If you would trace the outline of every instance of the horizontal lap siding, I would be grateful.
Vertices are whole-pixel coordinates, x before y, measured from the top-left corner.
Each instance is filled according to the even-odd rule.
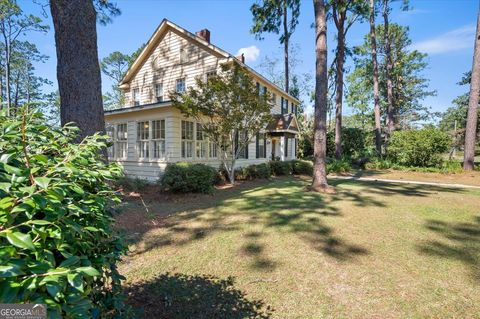
[[[163,83],[164,100],[168,100],[168,92],[176,91],[176,79],[185,78],[186,86],[190,87],[194,85],[197,77],[202,77],[208,72],[216,69],[220,59],[188,41],[172,31],[168,31],[163,39],[130,82],[130,89],[126,93],[127,105],[133,105],[131,93],[133,89],[138,88],[140,91],[140,104],[147,104],[156,102],[156,98],[154,90],[155,84],[159,83]],[[187,57],[186,61],[180,62],[180,54],[181,48],[187,52]]]

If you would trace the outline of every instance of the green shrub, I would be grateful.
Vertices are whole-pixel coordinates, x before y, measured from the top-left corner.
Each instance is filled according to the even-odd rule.
[[[365,168],[370,169],[375,169],[379,170],[386,169],[390,169],[396,167],[397,165],[390,160],[388,159],[372,158],[374,159],[370,159],[370,161],[366,163]]]
[[[102,150],[106,145],[106,137],[98,135],[88,137],[79,144],[74,142],[78,129],[68,125],[63,128],[47,125],[42,115],[21,110],[19,116],[12,118],[6,117],[4,112],[0,112],[0,300],[4,303],[41,303],[47,305],[49,318],[59,318],[63,317],[102,318],[120,317],[126,314],[121,288],[122,277],[116,269],[116,263],[125,251],[125,247],[112,226],[111,204],[119,201],[109,186],[113,179],[123,174],[120,167],[114,164],[105,164],[101,159]]]
[[[441,165],[442,161],[441,155],[448,150],[450,143],[450,138],[448,134],[432,127],[422,129],[398,131],[393,132],[390,139],[387,150],[387,157],[393,162],[402,166],[427,167],[437,167]]]
[[[248,175],[248,170],[246,166],[244,167],[240,167],[236,168],[234,172],[235,178],[235,180],[240,181],[246,180],[249,178]]]
[[[124,176],[118,179],[114,184],[119,187],[122,187],[124,190],[129,191],[135,191],[135,192],[144,190],[150,183],[147,180],[136,177],[135,178]]]
[[[175,192],[190,193],[188,192],[207,193],[211,193],[214,189],[213,185],[217,179],[217,170],[205,164],[194,164],[183,162],[177,162],[179,163],[168,164],[161,180],[161,185],[167,190]]]
[[[263,163],[261,164],[255,165],[251,165],[246,168],[247,173],[247,177],[250,179],[266,179],[270,178],[271,174],[271,169],[269,164],[267,163]]]
[[[340,160],[330,160],[327,164],[327,173],[345,173],[350,172],[352,168],[350,162],[346,159],[342,159]]]
[[[292,174],[292,163],[289,161],[270,161],[269,163],[270,165],[272,174],[276,176],[284,175],[288,175]]]
[[[293,160],[292,162],[293,174],[301,175],[305,175],[312,176],[313,174],[313,163],[312,161],[302,160]]]
[[[350,158],[355,158],[368,157],[375,154],[374,133],[372,132],[356,128],[343,127],[341,135],[342,156]],[[327,157],[331,158],[335,157],[335,132],[330,130],[327,134]]]

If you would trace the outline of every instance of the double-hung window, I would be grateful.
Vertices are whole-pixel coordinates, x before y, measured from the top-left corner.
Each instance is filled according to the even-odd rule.
[[[162,83],[157,83],[159,84],[155,84],[155,91],[156,101],[159,102],[163,102],[164,98],[163,85]]]
[[[151,120],[152,130],[152,138],[151,140],[153,156],[154,159],[158,159],[165,158],[166,151],[165,142],[165,120],[153,120],[152,122]]]
[[[264,133],[259,133],[257,134],[256,143],[256,158],[266,158],[266,134]]]
[[[182,158],[193,158],[194,142],[194,123],[189,121],[182,121],[181,124],[182,128],[181,141],[181,152]]]
[[[213,142],[209,142],[209,158],[216,158],[218,157],[217,150],[217,145]]]
[[[149,121],[143,121],[137,123],[137,154],[139,158],[143,158],[148,159],[149,157],[149,125]]]
[[[114,149],[116,158],[120,159],[124,159],[127,158],[127,126],[126,122],[121,124],[117,124],[116,127],[116,132],[114,140]]]
[[[139,88],[134,88],[132,92],[132,98],[134,106],[136,106],[140,105],[140,92]]]
[[[199,158],[206,158],[207,156],[207,151],[208,143],[206,139],[202,124],[200,123],[196,123],[196,157]]]
[[[186,89],[185,82],[185,78],[181,78],[176,80],[176,92],[179,93],[184,93]]]

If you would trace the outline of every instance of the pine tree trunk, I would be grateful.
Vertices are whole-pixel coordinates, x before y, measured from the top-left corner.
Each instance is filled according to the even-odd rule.
[[[373,80],[374,102],[375,131],[376,150],[378,155],[381,156],[382,154],[381,125],[380,107],[379,98],[379,84],[378,73],[377,50],[376,42],[375,23],[375,5],[374,0],[370,0],[370,26],[371,48],[373,71]]]
[[[288,94],[289,90],[289,37],[288,30],[287,1],[284,1],[283,23],[285,39],[284,42],[284,53],[285,83],[285,90]]]
[[[474,52],[469,98],[469,103],[465,136],[464,157],[464,161],[463,166],[464,170],[474,170],[475,145],[476,139],[477,117],[480,89],[480,11],[477,15],[477,25],[475,42],[474,47]]]
[[[327,91],[328,87],[327,72],[327,27],[324,0],[313,0],[315,16],[316,38],[316,74],[314,128],[314,155],[315,159],[312,189],[318,191],[324,191],[328,188],[326,166],[326,126],[327,104]]]
[[[342,127],[342,114],[343,92],[343,80],[344,74],[343,70],[345,57],[345,35],[344,31],[345,13],[340,11],[337,28],[337,40],[336,63],[336,67],[335,90],[336,93],[335,102],[336,107],[335,112],[336,117],[335,124],[335,155],[336,159],[340,159],[342,156],[341,135]]]
[[[387,96],[387,133],[389,137],[395,128],[394,123],[394,108],[393,95],[392,72],[393,68],[391,52],[391,42],[389,30],[389,0],[384,0],[383,16],[384,18],[384,39],[385,43],[386,67]]]
[[[78,140],[95,133],[104,131],[104,117],[101,90],[101,80],[97,46],[96,15],[92,0],[77,0],[73,1],[57,0],[50,0],[50,7],[54,26],[57,57],[57,74],[61,105],[60,109],[62,125],[69,122],[74,122],[80,129]]]

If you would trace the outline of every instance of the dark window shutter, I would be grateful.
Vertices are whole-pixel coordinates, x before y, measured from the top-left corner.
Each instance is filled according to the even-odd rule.
[[[263,158],[266,158],[266,144],[267,146],[266,139],[266,135],[264,132],[263,136],[264,140],[263,138],[264,144],[264,151],[263,151],[264,153],[262,155]]]
[[[288,112],[288,101],[289,100],[285,99],[285,114],[289,113]]]
[[[248,145],[247,140],[248,134],[247,136],[247,131],[244,131],[244,137],[243,144],[245,145],[244,147],[245,159],[248,159],[249,157],[248,151],[249,147],[249,143]]]
[[[283,116],[284,112],[284,99],[285,98],[281,97],[281,113]]]
[[[284,137],[285,142],[284,147],[284,151],[285,159],[288,155],[287,153],[288,151],[288,138],[286,137]]]
[[[257,133],[256,138],[256,158],[260,158],[259,149],[259,133]]]

